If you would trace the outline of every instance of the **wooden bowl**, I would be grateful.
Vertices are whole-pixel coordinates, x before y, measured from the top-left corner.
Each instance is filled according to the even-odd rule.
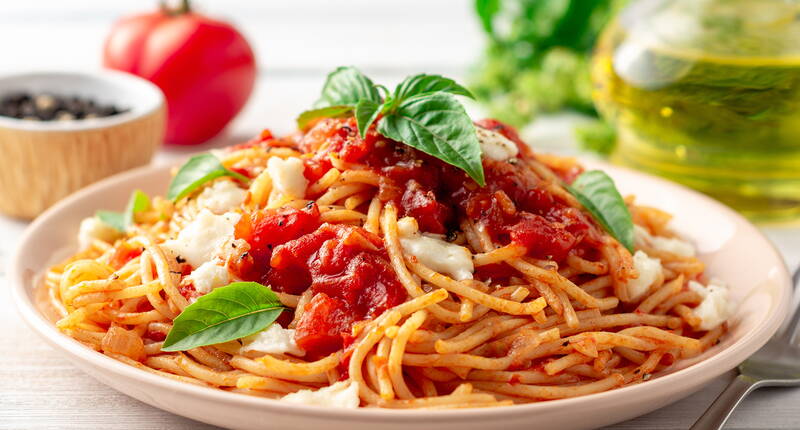
[[[0,116],[0,213],[27,219],[33,218],[60,199],[89,184],[116,173],[147,164],[163,141],[165,122],[165,104],[162,92],[150,82],[126,73],[105,70],[94,72],[44,72],[17,74],[0,77],[0,95],[21,91],[85,97],[104,104],[112,104],[129,111],[109,117],[68,121],[32,121]]]

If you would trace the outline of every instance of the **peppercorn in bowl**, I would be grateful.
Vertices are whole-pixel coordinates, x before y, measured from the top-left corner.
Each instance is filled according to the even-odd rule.
[[[32,218],[57,201],[76,190],[107,176],[149,163],[163,139],[166,109],[163,95],[157,87],[146,80],[124,73],[112,71],[90,72],[34,72],[0,76],[0,151],[3,167],[0,171],[0,213],[26,219]]]

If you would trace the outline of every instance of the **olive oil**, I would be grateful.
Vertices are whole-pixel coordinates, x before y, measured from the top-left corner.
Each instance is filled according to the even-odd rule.
[[[675,180],[704,192],[752,217],[760,219],[787,219],[800,217],[800,23],[795,16],[799,15],[796,3],[782,2],[780,10],[747,12],[746,1],[698,1],[690,5],[680,0],[669,5],[633,16],[623,14],[609,26],[599,40],[592,66],[593,96],[600,112],[617,126],[618,144],[612,156],[612,161]],[[771,2],[755,2],[767,8]]]

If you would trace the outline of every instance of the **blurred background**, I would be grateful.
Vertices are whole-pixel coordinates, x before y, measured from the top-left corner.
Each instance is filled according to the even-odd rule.
[[[254,50],[259,75],[250,101],[222,136],[206,145],[213,146],[240,141],[267,127],[281,134],[294,130],[293,118],[315,100],[327,73],[341,65],[355,65],[376,81],[390,86],[408,75],[422,72],[442,74],[466,83],[482,101],[471,106],[474,113],[496,116],[523,129],[537,116],[566,112],[541,127],[526,129],[535,136],[555,134],[562,140],[542,139],[541,145],[569,151],[576,142],[570,128],[561,127],[562,122],[592,123],[597,114],[592,105],[588,61],[596,35],[624,1],[610,0],[576,2],[569,12],[569,1],[485,2],[467,0],[383,2],[377,7],[369,0],[349,0],[345,5],[322,0],[299,0],[290,2],[233,0],[204,0],[191,3],[196,12],[231,22],[244,35]],[[82,0],[68,1],[38,0],[24,3],[6,2],[0,6],[0,36],[7,42],[0,45],[0,74],[30,70],[94,70],[102,65],[103,45],[115,22],[122,17],[155,9],[157,2]],[[602,141],[588,143],[602,151],[608,143],[607,129]],[[166,147],[167,152],[181,150],[175,147]]]
[[[326,75],[340,65],[355,65],[375,81],[391,87],[406,76],[423,72],[449,76],[468,86],[478,98],[467,106],[474,117],[493,116],[517,127],[535,150],[603,159],[676,180],[719,198],[756,220],[781,251],[791,269],[800,261],[800,72],[800,7],[796,1],[756,0],[408,0],[401,2],[301,0],[286,1],[194,0],[193,11],[230,24],[249,42],[255,57],[255,84],[243,108],[220,134],[192,145],[159,144],[154,163],[174,163],[191,153],[241,142],[268,128],[280,135],[295,130],[295,116],[316,101]],[[94,71],[102,68],[106,39],[130,31],[119,19],[157,10],[157,0],[29,0],[0,2],[0,78],[30,71]],[[60,365],[47,349],[27,351],[25,357],[14,356],[13,342],[0,342],[0,380],[23,359],[65,376],[55,381],[55,389],[69,394],[73,383],[87,379],[70,366]],[[691,422],[718,391],[718,387],[654,414],[650,423]],[[32,406],[43,392],[23,388],[0,401],[2,413],[18,409],[17,417],[31,413],[58,426],[64,419]],[[28,221],[0,216],[0,281],[7,256]],[[135,413],[158,418],[160,423],[181,423],[180,419],[141,405]],[[98,384],[86,389],[120,404],[132,401]],[[742,411],[764,409],[771,402],[768,392],[747,403]],[[227,101],[213,98],[194,104],[195,111],[215,108]],[[0,325],[19,326],[11,311],[0,308]],[[743,414],[738,422],[744,429],[767,425]],[[183,64],[186,80],[204,67]],[[778,415],[771,417],[772,428],[791,423]],[[642,428],[645,421],[633,421],[627,428]],[[170,7],[180,8],[180,1],[169,1]],[[46,390],[45,375],[38,388]]]
[[[191,152],[243,141],[266,127],[281,135],[294,129],[293,118],[315,100],[327,73],[339,65],[354,65],[377,81],[390,86],[408,75],[421,72],[443,74],[466,84],[478,97],[469,107],[474,117],[493,116],[518,128],[523,138],[542,151],[597,157],[670,178],[712,195],[758,221],[792,221],[800,217],[800,79],[798,2],[777,0],[475,0],[382,2],[379,7],[367,0],[352,0],[342,4],[320,0],[273,2],[205,0],[191,2],[191,11],[231,25],[253,49],[256,77],[253,91],[243,90],[246,105],[224,130],[213,138],[191,139],[192,147],[166,145],[155,160],[170,161]],[[162,45],[184,33],[156,28],[142,30],[120,20],[155,11],[159,2],[80,0],[70,1],[38,0],[31,2],[5,2],[0,9],[0,75],[39,70],[95,71],[103,65],[135,72],[125,59],[150,48],[130,48],[139,35]],[[167,91],[180,84],[138,72]],[[189,81],[204,68],[184,64],[179,71]],[[226,56],[224,45],[208,48],[216,58]],[[183,3],[175,0],[165,2],[175,15]],[[207,106],[226,102],[197,96]],[[176,140],[168,124],[166,141]],[[191,42],[201,50],[203,42]]]
[[[401,2],[382,2],[379,8],[370,0],[348,1],[345,8],[338,2],[317,0],[277,1],[205,0],[191,4],[197,12],[232,23],[246,38],[252,47],[257,61],[258,77],[254,91],[246,107],[227,130],[227,141],[241,141],[268,127],[279,133],[286,133],[295,129],[294,118],[316,100],[327,73],[341,65],[354,65],[379,82],[392,84],[408,75],[424,71],[463,78],[480,53],[485,43],[480,24],[474,16],[472,1],[439,1],[413,0]],[[0,36],[5,42],[0,45],[0,73],[23,70],[96,69],[102,66],[103,45],[115,22],[124,16],[155,10],[158,1],[124,0],[107,1],[99,0],[36,0],[29,2],[3,2],[0,6]]]

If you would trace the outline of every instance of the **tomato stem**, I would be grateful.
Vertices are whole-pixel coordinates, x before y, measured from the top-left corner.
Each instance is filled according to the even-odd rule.
[[[168,0],[160,0],[160,7],[164,13],[169,14],[167,15],[175,16],[190,13],[191,11],[190,0],[180,0],[180,4],[176,7],[172,7],[168,4]]]

